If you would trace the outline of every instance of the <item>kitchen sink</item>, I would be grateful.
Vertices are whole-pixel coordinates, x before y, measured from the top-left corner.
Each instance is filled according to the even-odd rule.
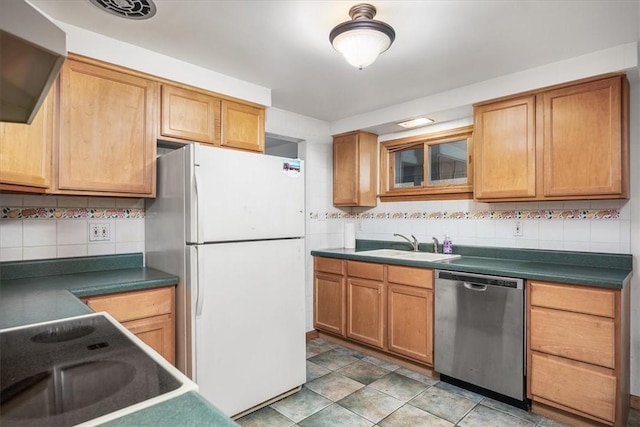
[[[447,261],[461,258],[461,255],[447,254],[438,254],[427,252],[416,252],[399,250],[389,249],[377,249],[373,250],[356,252],[357,255],[380,257],[395,258],[409,260],[415,260],[433,262]]]
[[[371,256],[378,257],[392,257],[401,256],[406,254],[410,254],[411,252],[401,250],[385,249],[375,249],[377,250],[372,250],[356,252],[357,255]]]

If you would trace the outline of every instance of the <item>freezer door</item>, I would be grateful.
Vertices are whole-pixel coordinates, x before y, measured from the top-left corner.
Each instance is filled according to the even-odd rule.
[[[192,205],[197,205],[198,243],[294,237],[304,236],[304,166],[302,160],[292,161],[284,158],[240,151],[195,145],[195,175],[196,199]]]
[[[202,270],[198,301],[199,315],[195,317],[196,333],[196,382],[202,395],[227,415],[233,416],[303,384],[306,380],[304,300],[305,296],[304,265],[304,239],[287,239],[280,240],[211,244],[198,246],[204,260],[198,266]]]

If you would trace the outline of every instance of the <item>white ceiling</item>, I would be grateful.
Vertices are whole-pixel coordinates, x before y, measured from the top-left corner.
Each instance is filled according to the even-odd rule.
[[[361,71],[350,66],[330,45],[327,35],[334,26],[349,19],[348,9],[358,1],[262,0],[155,0],[158,12],[153,18],[143,21],[126,20],[101,11],[86,0],[29,0],[54,19],[164,54],[252,83],[271,88],[274,107],[331,122],[441,92],[603,49],[640,40],[640,1],[559,0],[369,1],[379,9],[376,18],[393,26],[396,32],[396,41],[373,65]]]

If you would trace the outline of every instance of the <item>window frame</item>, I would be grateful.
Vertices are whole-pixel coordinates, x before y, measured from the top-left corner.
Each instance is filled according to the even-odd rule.
[[[469,199],[473,199],[473,165],[472,161],[473,145],[473,125],[448,130],[387,141],[380,143],[380,186],[379,197],[383,201]],[[467,144],[467,183],[443,184],[429,184],[430,176],[429,153],[430,146],[465,140]],[[423,183],[421,187],[395,187],[395,153],[401,151],[414,148],[423,148]]]

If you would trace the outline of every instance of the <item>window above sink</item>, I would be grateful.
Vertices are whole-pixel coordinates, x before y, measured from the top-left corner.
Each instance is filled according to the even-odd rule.
[[[472,149],[472,126],[468,126],[441,132],[387,141],[380,144],[380,197],[382,201],[401,200],[460,199],[472,197],[472,174],[470,156]]]

